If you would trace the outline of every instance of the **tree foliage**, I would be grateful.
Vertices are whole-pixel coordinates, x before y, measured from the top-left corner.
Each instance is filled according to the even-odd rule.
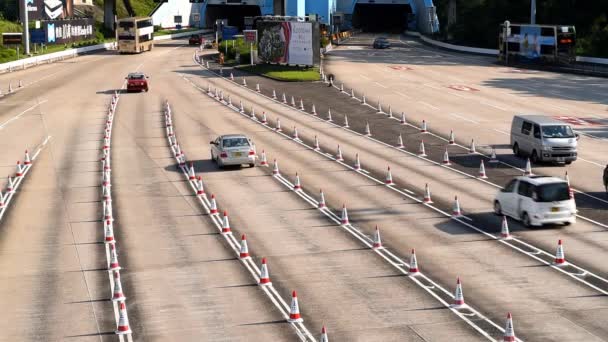
[[[507,20],[513,23],[528,23],[530,19],[530,0],[434,0],[439,18],[441,23],[447,23],[448,12],[447,8],[450,1],[456,1],[456,23],[448,27],[442,26],[441,36],[447,37],[448,30],[455,43],[479,47],[496,48],[498,36],[499,24]],[[591,56],[608,57],[608,0],[537,0],[537,15],[536,20],[537,24],[576,25],[578,54]]]

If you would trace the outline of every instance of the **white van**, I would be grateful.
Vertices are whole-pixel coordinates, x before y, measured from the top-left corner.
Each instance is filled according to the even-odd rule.
[[[564,163],[569,164],[577,159],[577,141],[579,136],[573,132],[571,126],[550,117],[539,115],[517,115],[513,118],[510,137],[510,144],[516,157],[525,155],[530,156],[531,161],[534,163],[545,161]]]
[[[494,212],[498,215],[505,215],[521,221],[527,227],[548,224],[562,223],[568,225],[576,222],[576,205],[567,182],[561,178],[545,176],[521,176],[514,179],[503,189],[497,195],[494,202]]]

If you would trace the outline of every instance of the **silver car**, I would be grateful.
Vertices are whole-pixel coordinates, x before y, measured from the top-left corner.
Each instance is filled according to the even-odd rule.
[[[223,135],[210,142],[211,146],[211,159],[217,163],[220,168],[222,168],[227,165],[238,165],[247,164],[251,167],[255,166],[256,151],[254,143],[247,137],[243,135]]]

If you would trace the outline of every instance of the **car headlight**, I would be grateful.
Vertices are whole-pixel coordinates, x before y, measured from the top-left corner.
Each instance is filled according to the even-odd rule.
[[[552,147],[550,146],[543,146],[542,149],[544,151],[551,151],[552,149]]]

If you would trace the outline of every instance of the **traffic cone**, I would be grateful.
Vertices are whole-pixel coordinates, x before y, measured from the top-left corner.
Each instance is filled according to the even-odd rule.
[[[347,210],[344,204],[343,205],[341,216],[341,223],[342,225],[346,225],[350,223],[349,222]]]
[[[257,118],[255,113],[255,109],[252,105],[251,109],[250,114],[251,119],[253,120],[257,120]]]
[[[285,105],[287,102],[285,93],[283,93],[282,97],[282,101]]]
[[[242,100],[239,100],[239,104],[240,108],[239,109],[240,113],[245,113],[244,105],[243,104]]]
[[[512,342],[516,341],[516,335],[515,337],[513,322],[511,313],[510,312],[507,314],[507,318],[503,340],[505,342]]]
[[[346,114],[344,117],[344,125],[343,127],[347,128],[349,127],[348,118]]]
[[[294,107],[296,106],[295,101],[295,100],[294,96],[291,96],[291,106]]]
[[[110,175],[110,171],[103,171],[102,174],[102,186],[109,187],[111,187]]]
[[[215,88],[215,94],[214,95],[216,96],[213,96],[217,99],[219,99],[219,93],[217,88]]]
[[[372,135],[371,132],[369,124],[370,123],[366,121],[365,131],[365,135],[369,137],[370,136]]]
[[[18,88],[22,88],[23,86],[22,80],[19,80],[18,84]]]
[[[506,215],[505,217],[504,215],[502,219],[501,232],[501,238],[506,239],[510,239],[511,237],[509,230],[507,219]]]
[[[419,274],[419,270],[416,256],[415,251],[415,249],[412,249],[411,252],[410,261],[410,265],[408,274],[413,276]]]
[[[297,128],[295,125],[293,131],[292,136],[293,140],[299,140]]]
[[[30,155],[29,154],[28,150],[25,150],[24,166],[25,165],[30,165],[31,163]]]
[[[105,236],[104,241],[106,244],[115,242],[114,234],[113,233],[113,228],[112,224],[110,220],[106,220],[105,223]]]
[[[272,93],[272,97],[275,101],[277,98],[276,91],[277,90],[273,89]]]
[[[402,136],[403,135],[399,134],[398,139],[397,148],[403,149],[404,147]]]
[[[194,180],[196,179],[196,175],[195,175],[193,163],[191,162],[187,172],[188,172],[188,176],[189,180]]]
[[[378,113],[383,113],[382,107],[380,101],[378,101],[377,107]]]
[[[321,209],[325,208],[326,206],[324,195],[323,191],[321,189],[320,191],[320,198],[318,204],[318,208]]]
[[[3,196],[2,192],[0,188],[0,208],[3,208],[4,206],[4,194]],[[8,198],[8,194],[7,192],[7,196]]]
[[[356,155],[354,168],[356,172],[361,170],[361,165],[360,160],[358,152]]]
[[[201,176],[198,176],[198,178],[196,182],[197,192],[197,196],[201,196],[205,195],[204,187],[203,183],[202,178]]]
[[[486,179],[488,178],[486,174],[485,167],[483,160],[480,161],[479,174],[479,178]]]
[[[422,157],[426,157],[424,142],[422,139],[419,146],[419,151],[418,156]]]
[[[325,326],[323,326],[321,331],[320,342],[329,342],[327,331]]]
[[[331,112],[331,108],[328,108],[327,119],[327,121],[331,122],[333,121],[332,118]]]
[[[230,107],[232,106],[232,102],[231,95],[228,95],[228,106]],[[222,95],[222,100],[223,98],[223,93]]]
[[[403,111],[401,116],[400,123],[400,124],[405,125],[406,123],[406,119],[405,114]]]
[[[372,244],[373,249],[378,249],[382,248],[382,245],[380,233],[378,226],[376,226],[373,238],[373,246]]]
[[[464,299],[462,288],[462,285],[459,277],[458,276],[455,292],[453,305],[452,303],[451,307],[454,308],[461,308],[465,306],[466,305]]]
[[[211,195],[210,204],[210,215],[217,215],[218,213],[217,205],[216,201],[215,196],[214,194]]]
[[[455,196],[455,198],[452,212],[452,216],[454,217],[458,217],[462,216],[462,213],[460,207],[459,201],[457,196]]]
[[[295,191],[302,190],[302,189],[299,176],[297,172],[296,175],[294,184],[293,189]]]
[[[268,267],[266,258],[262,258],[262,263],[260,269],[260,276],[259,285],[271,285],[271,281],[269,275]]]
[[[292,293],[292,299],[290,309],[290,315],[288,321],[288,322],[292,323],[296,323],[303,322],[303,320],[300,315],[299,307],[298,302],[296,291],[294,290]]]
[[[12,82],[9,82],[9,84],[8,93],[12,93],[13,91],[13,89]]]
[[[366,103],[366,98],[365,94],[363,94],[362,99],[362,104],[365,105]]]
[[[9,174],[7,177],[7,193],[13,193],[14,191],[14,183],[12,178]]]
[[[272,173],[274,175],[279,175],[280,173],[277,160],[275,158],[274,160],[274,165]]]
[[[530,159],[528,158],[526,162],[524,173],[524,176],[529,176],[533,175],[531,165]]]
[[[104,201],[108,201],[110,202],[112,201],[111,196],[111,192],[110,187],[106,186],[102,186],[102,198]]]
[[[345,84],[341,83],[340,88],[340,92],[344,92],[344,85]]]
[[[314,148],[315,151],[319,151],[320,150],[319,141],[317,135],[315,135],[315,139]]]
[[[225,209],[223,213],[222,228],[222,234],[227,234],[231,233],[231,230],[228,218],[228,214],[226,210]]]
[[[249,258],[250,256],[248,251],[248,247],[245,234],[242,234],[241,241],[240,251],[239,258],[242,259]]]
[[[16,177],[22,177],[23,175],[23,169],[20,161],[17,161],[16,168]]]
[[[230,80],[233,81],[234,81],[234,76],[232,72],[230,74]]]
[[[453,130],[451,130],[448,143],[451,145],[454,145],[455,143],[455,139],[454,135]]]
[[[119,305],[119,321],[117,329],[115,332],[116,334],[121,335],[129,334],[132,332],[129,326],[128,318],[126,309],[126,305],[124,301],[121,301]]]
[[[260,159],[260,165],[263,166],[268,166],[268,164],[265,153],[265,150],[262,150],[262,151]]]
[[[112,210],[110,201],[105,201],[104,204],[104,220],[108,220],[113,221]]]
[[[425,133],[429,132],[427,130],[427,124],[425,120],[423,120],[422,123],[420,130],[421,133]]]
[[[574,191],[572,187],[570,186],[570,182],[568,174],[568,171],[566,171],[565,174],[565,179],[567,183],[569,192],[569,199],[575,200],[574,199]]]
[[[303,101],[304,100],[300,99],[300,110],[303,111],[305,110],[304,106]]]
[[[451,165],[449,158],[448,150],[446,146],[446,150],[445,150],[442,163],[447,166]]]
[[[120,270],[121,268],[118,261],[117,256],[116,248],[115,247],[115,243],[111,243],[109,244],[110,252],[110,258],[109,271],[111,271]]]
[[[316,111],[316,107],[314,103],[312,106],[311,113],[313,115],[317,115]]]
[[[562,241],[561,238],[558,242],[554,264],[559,266],[564,265],[568,264],[567,263],[565,259],[564,249],[563,248]]]
[[[211,89],[211,85],[209,84],[208,83],[207,93],[210,94],[212,93]]]
[[[476,152],[476,147],[474,139],[472,139],[470,144],[469,153],[471,154],[475,154]]]
[[[429,186],[427,182],[425,185],[425,194],[423,199],[423,203],[427,203],[428,204],[433,203],[431,197],[430,187]]]
[[[336,159],[338,161],[343,161],[343,158],[341,148],[339,144],[337,148]]]
[[[259,83],[257,83],[256,86],[256,90],[259,94],[261,92]]]
[[[280,119],[278,118],[277,117],[276,122],[275,130],[276,132],[280,132],[282,131],[281,126]]]
[[[387,114],[389,118],[393,118],[393,113],[392,108],[389,104],[389,109],[388,114]]]
[[[243,77],[242,81],[242,85],[246,87],[247,87],[247,83],[245,78]]]
[[[489,162],[492,163],[497,163],[499,162],[496,155],[496,151],[494,147],[492,149],[490,160]]]
[[[393,184],[392,173],[391,175],[390,165],[387,169],[387,172],[385,180],[385,184],[387,185],[391,185]]]
[[[120,275],[119,271],[113,271],[113,280],[114,284],[113,289],[113,295],[111,300],[114,302],[118,301],[122,301],[126,300],[126,298],[123,293],[122,287],[120,279]]]
[[[355,93],[353,88],[351,88],[351,92],[350,95],[351,93],[351,98],[354,98],[355,97]]]
[[[262,117],[262,124],[266,125],[267,123],[267,119],[266,114],[267,113],[263,112]]]

